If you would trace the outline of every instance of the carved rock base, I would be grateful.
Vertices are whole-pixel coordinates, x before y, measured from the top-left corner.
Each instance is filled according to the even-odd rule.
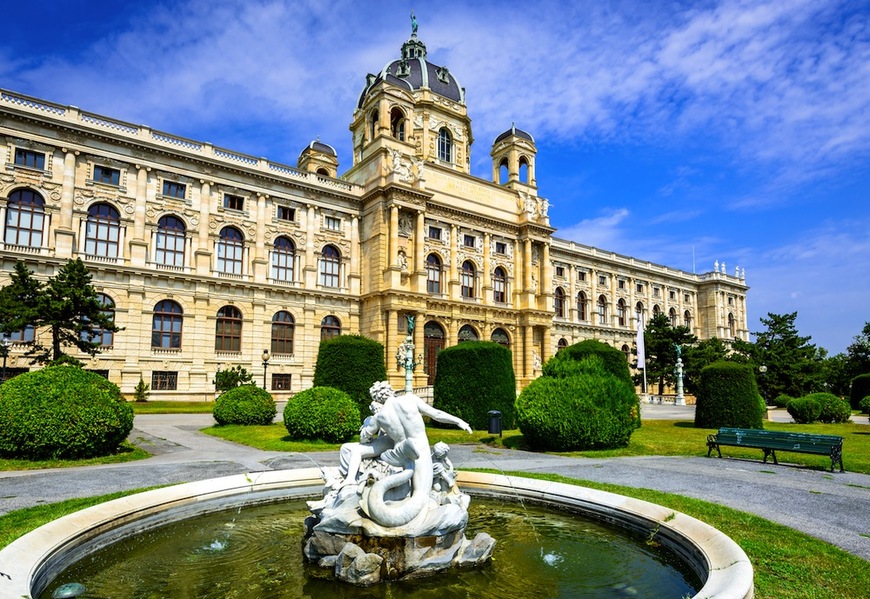
[[[496,541],[486,533],[480,533],[471,541],[464,536],[464,528],[441,536],[405,537],[374,537],[359,535],[331,533],[315,529],[320,520],[313,516],[306,519],[303,553],[308,561],[326,569],[331,569],[337,579],[359,586],[370,586],[384,580],[395,580],[421,578],[433,575],[454,567],[473,567],[489,562]]]

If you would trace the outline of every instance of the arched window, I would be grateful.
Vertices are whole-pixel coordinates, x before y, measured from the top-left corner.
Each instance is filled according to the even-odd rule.
[[[295,322],[293,317],[288,311],[278,311],[273,317],[271,327],[271,353],[274,355],[289,355],[293,354],[293,345],[295,326]]]
[[[499,176],[498,183],[501,185],[506,185],[509,181],[509,174],[508,161],[505,157],[500,161],[498,170]]]
[[[496,303],[507,303],[507,276],[505,270],[501,267],[497,267],[494,271],[492,276],[493,294],[493,301]]]
[[[476,272],[474,264],[470,260],[466,260],[462,265],[460,276],[460,287],[461,297],[465,299],[472,299],[475,297],[476,281]]]
[[[479,336],[476,330],[470,325],[465,324],[459,329],[458,336],[458,342],[461,343],[467,341],[475,341],[479,340]]]
[[[599,324],[607,324],[607,301],[605,296],[601,295],[598,300],[597,306],[598,314],[598,320]]]
[[[497,328],[492,332],[491,337],[491,341],[508,348],[510,347],[510,339],[507,333],[502,328]]]
[[[227,305],[218,310],[216,321],[215,336],[215,351],[224,352],[241,352],[241,346],[242,320],[242,314],[236,307]]]
[[[165,215],[159,219],[157,226],[155,254],[155,262],[160,265],[176,267],[183,267],[185,263],[186,228],[184,222],[179,218],[173,215]]]
[[[376,137],[378,132],[379,122],[379,111],[376,109],[371,112],[370,119],[369,125],[370,125],[369,131],[370,133],[370,141],[374,141]]]
[[[528,184],[529,182],[529,165],[528,160],[524,157],[519,158],[519,181]]]
[[[631,350],[628,345],[624,344],[623,344],[621,348],[622,353],[623,353],[626,358],[627,362],[631,363]]]
[[[619,299],[617,303],[617,317],[619,326],[626,326],[627,322],[627,307],[626,303],[623,299]]]
[[[427,292],[431,294],[441,294],[442,262],[439,256],[433,253],[428,255],[426,263],[427,273]]]
[[[81,338],[83,341],[96,343],[102,347],[112,347],[114,335],[113,331],[95,327],[88,329],[81,330]],[[114,323],[115,313],[115,303],[112,298],[105,294],[99,293],[96,298],[102,306],[101,313]]]
[[[243,273],[243,260],[244,238],[241,232],[237,229],[233,227],[224,227],[220,232],[220,236],[217,245],[217,260],[216,267],[218,272],[226,274],[232,274],[239,275]]]
[[[588,303],[586,295],[582,290],[577,296],[577,301],[578,319],[581,321],[588,321]]]
[[[294,282],[295,245],[292,240],[285,236],[279,236],[274,241],[271,258],[271,279],[283,282]]]
[[[684,326],[689,329],[691,330],[692,326],[692,316],[689,310],[686,310],[683,315],[684,319]]]
[[[327,177],[331,176],[330,172],[327,169],[323,168],[319,168],[316,170],[316,174]]]
[[[453,161],[453,143],[452,136],[447,128],[446,127],[439,129],[438,138],[438,143],[437,147],[439,160],[450,163]]]
[[[567,347],[568,347],[568,341],[564,338],[560,338],[557,343],[557,352]]]
[[[661,313],[661,310],[658,304],[655,304],[653,307],[653,318]]]
[[[644,307],[642,302],[637,302],[635,309],[635,315],[637,323],[642,323],[643,319]]]
[[[341,323],[339,319],[333,315],[329,315],[324,318],[321,323],[321,340],[329,339],[341,335]]]
[[[676,327],[678,324],[678,320],[676,311],[674,308],[670,308],[669,311],[668,316],[670,324],[672,327]]]
[[[733,313],[729,313],[727,318],[729,333],[731,338],[736,338],[736,322]]]
[[[564,290],[560,287],[556,287],[554,294],[554,304],[555,316],[558,318],[565,318],[565,295]]]
[[[394,138],[400,141],[405,141],[405,114],[400,108],[393,108],[390,114],[391,118],[391,133]]]
[[[339,288],[340,284],[340,272],[341,256],[339,250],[331,245],[325,245],[321,254],[319,274],[319,284],[324,287]]]
[[[154,308],[152,324],[152,340],[151,344],[152,348],[169,349],[181,349],[183,314],[181,306],[173,300],[161,300]]]
[[[91,206],[88,210],[85,235],[85,254],[92,256],[108,258],[118,258],[120,231],[120,212],[110,205],[105,203],[99,203]]]
[[[4,240],[6,244],[37,248],[42,247],[44,219],[44,200],[40,194],[28,189],[24,189],[11,192],[8,198]]]

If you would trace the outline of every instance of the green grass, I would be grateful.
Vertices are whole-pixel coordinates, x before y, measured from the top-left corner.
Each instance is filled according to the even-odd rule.
[[[745,551],[754,568],[756,599],[797,599],[802,598],[825,599],[863,599],[870,586],[870,570],[866,561],[825,542],[787,527],[744,512],[675,494],[567,478],[557,475],[520,472],[509,472],[511,476],[534,478],[584,486],[632,497],[662,505],[701,520],[722,531],[731,538]]]
[[[54,459],[46,460],[30,460],[7,458],[0,457],[0,471],[27,470],[54,468],[61,468],[120,463],[148,458],[151,454],[124,441],[116,453],[106,456],[85,459],[67,460]]]
[[[146,402],[129,402],[133,408],[135,414],[167,414],[190,413],[206,413],[211,414],[214,407],[214,402],[171,401],[148,401]]]
[[[507,472],[511,476],[534,478],[585,486],[653,502],[702,520],[727,534],[746,552],[753,566],[757,599],[841,599],[863,598],[870,587],[870,569],[865,561],[829,544],[789,528],[750,514],[703,501],[668,493],[574,479],[551,474]],[[14,511],[0,517],[0,548],[33,529],[57,518],[99,503],[145,490],[139,489],[90,498],[76,499]]]
[[[663,456],[707,456],[706,437],[716,429],[696,429],[691,421],[647,420],[634,432],[628,446],[616,449],[569,452],[560,455],[597,458],[658,455]],[[290,439],[282,423],[263,426],[216,426],[204,429],[205,433],[231,441],[270,451],[325,451],[339,448],[338,444],[295,442]],[[853,423],[801,425],[765,422],[766,429],[839,435],[844,437],[843,461],[847,471],[870,474],[870,427]],[[442,440],[449,444],[472,443],[516,449],[528,449],[519,430],[504,431],[502,437],[491,435],[484,431],[476,431],[470,435],[460,430],[429,427],[427,431],[432,444]],[[777,459],[782,463],[795,464],[818,469],[830,469],[830,458],[823,456],[785,452],[780,452]],[[763,451],[733,447],[722,447],[723,457],[762,461]]]

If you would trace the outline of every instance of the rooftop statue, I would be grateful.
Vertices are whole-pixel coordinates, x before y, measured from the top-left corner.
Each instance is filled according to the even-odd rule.
[[[412,11],[410,16],[411,20],[412,31],[412,35],[416,35],[418,30],[418,24],[413,11]]]

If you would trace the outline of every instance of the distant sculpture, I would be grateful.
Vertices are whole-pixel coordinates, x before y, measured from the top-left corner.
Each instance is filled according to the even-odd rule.
[[[726,274],[727,272],[726,267],[726,263],[723,261],[721,264],[721,272],[722,274]]]
[[[407,256],[404,250],[400,249],[397,256],[397,263],[399,268],[405,272],[408,268],[408,263]]]
[[[407,331],[408,335],[412,335],[415,328],[415,320],[416,316],[411,314],[406,314],[405,316],[407,323]]]
[[[681,361],[681,346],[678,344],[674,344],[675,349],[676,353],[677,361]]]
[[[418,30],[418,24],[413,11],[412,11],[410,16],[411,20],[412,31],[412,35],[416,35]]]
[[[715,262],[714,260],[714,272],[719,272],[719,263],[717,259]]]

